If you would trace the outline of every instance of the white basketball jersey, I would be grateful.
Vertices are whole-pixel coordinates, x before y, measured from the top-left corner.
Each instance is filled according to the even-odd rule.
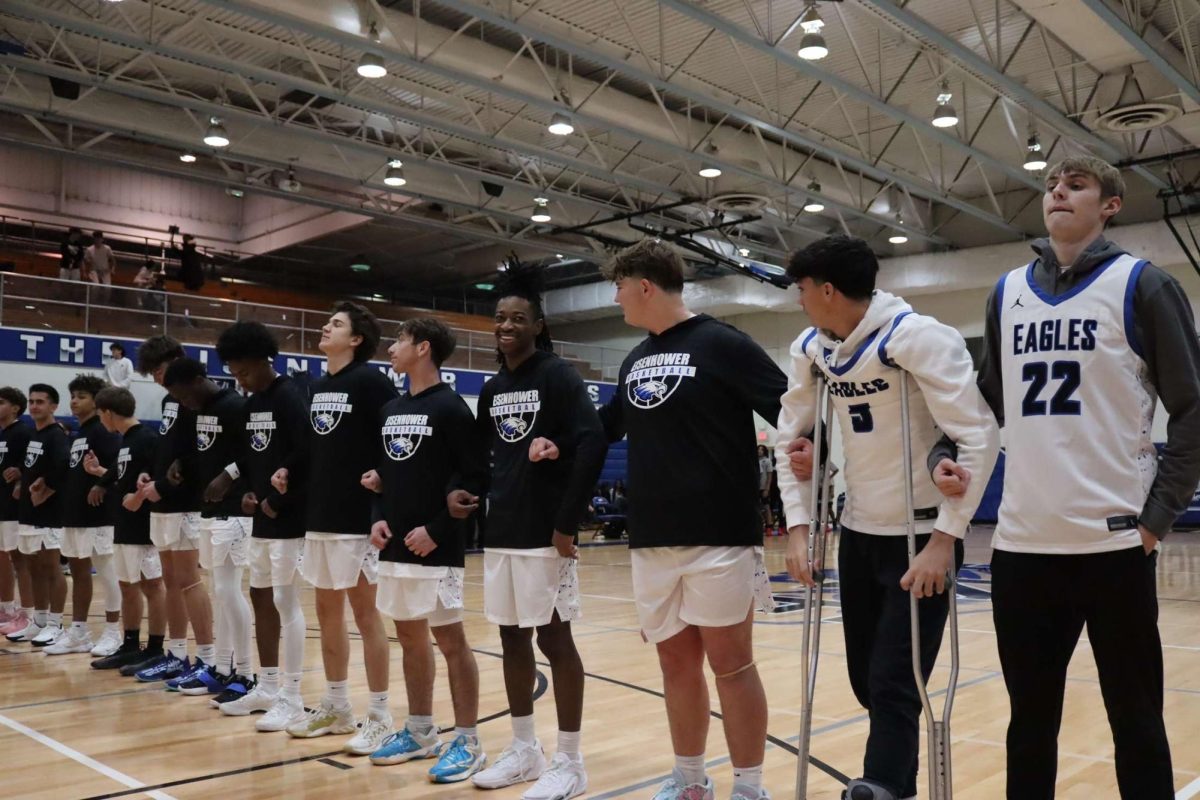
[[[858,532],[882,535],[905,535],[906,517],[902,465],[900,370],[887,359],[886,346],[897,324],[921,324],[922,316],[903,310],[866,337],[852,352],[843,353],[814,329],[802,335],[802,349],[826,378],[842,437],[847,500],[840,520],[845,527]],[[932,532],[943,498],[932,481],[926,462],[930,449],[942,437],[915,379],[908,379],[909,406],[912,437],[911,464],[917,533]]]
[[[1002,279],[995,293],[1000,326],[1000,349],[1007,456],[1001,507],[992,546],[1003,551],[1036,553],[1091,553],[1130,548],[1142,543],[1135,525],[1157,471],[1156,453],[1150,437],[1156,399],[1133,327],[1133,291],[1145,262],[1123,254],[1100,266],[1073,288],[1057,296],[1046,293],[1035,282],[1032,264],[1012,271]]]

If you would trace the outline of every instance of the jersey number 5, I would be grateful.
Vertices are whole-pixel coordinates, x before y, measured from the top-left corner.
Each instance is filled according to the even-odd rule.
[[[861,403],[847,406],[850,417],[853,431],[859,433],[864,433],[873,431],[874,425],[869,403]]]
[[[1079,361],[1056,361],[1051,363],[1041,362],[1026,363],[1022,369],[1022,381],[1030,384],[1022,403],[1022,415],[1027,417],[1031,416],[1060,415],[1079,415],[1081,411],[1081,402],[1071,398],[1081,384],[1081,373]],[[1060,381],[1058,388],[1048,402],[1039,398],[1050,380]]]

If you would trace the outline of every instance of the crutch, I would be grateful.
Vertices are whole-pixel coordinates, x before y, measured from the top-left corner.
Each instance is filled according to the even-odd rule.
[[[823,462],[822,453],[825,438],[832,422],[833,407],[824,375],[814,368],[817,398],[813,437],[813,473],[810,498],[811,519],[809,528],[808,557],[811,565],[821,564],[822,569],[812,569],[816,588],[806,586],[802,652],[802,675],[801,726],[798,744],[798,756],[795,800],[806,800],[813,703],[816,682],[824,589],[824,560],[827,542],[827,524],[829,519],[832,470]]]
[[[955,571],[953,566],[947,576],[946,589],[949,595],[949,617],[951,657],[951,671],[941,718],[935,720],[926,684],[922,672],[920,642],[920,627],[917,596],[910,594],[910,615],[913,675],[921,698],[927,729],[927,750],[930,800],[952,800],[952,788],[950,723],[959,670],[959,655]],[[909,412],[908,373],[900,370],[903,486],[905,490],[907,550],[910,568],[916,555],[916,543],[912,462],[911,427]]]

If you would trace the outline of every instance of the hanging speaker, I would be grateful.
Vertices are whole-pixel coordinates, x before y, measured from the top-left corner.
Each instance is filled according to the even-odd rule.
[[[80,84],[73,81],[55,77],[49,77],[50,82],[53,94],[59,98],[69,100],[78,100],[80,93]]]

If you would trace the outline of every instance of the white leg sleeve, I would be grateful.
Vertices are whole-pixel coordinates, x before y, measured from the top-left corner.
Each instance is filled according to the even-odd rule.
[[[282,672],[289,674],[302,673],[306,633],[306,624],[300,601],[299,586],[294,582],[288,585],[273,587],[273,600],[280,617],[282,657],[281,662]]]
[[[227,564],[212,568],[216,620],[216,637],[218,664],[223,667],[236,655],[238,666],[248,670],[252,656],[251,641],[251,611],[248,600],[242,590],[243,568]]]
[[[92,562],[96,570],[96,575],[103,589],[104,595],[104,608],[107,613],[118,613],[121,609],[121,594],[114,564],[113,555],[93,555]]]

